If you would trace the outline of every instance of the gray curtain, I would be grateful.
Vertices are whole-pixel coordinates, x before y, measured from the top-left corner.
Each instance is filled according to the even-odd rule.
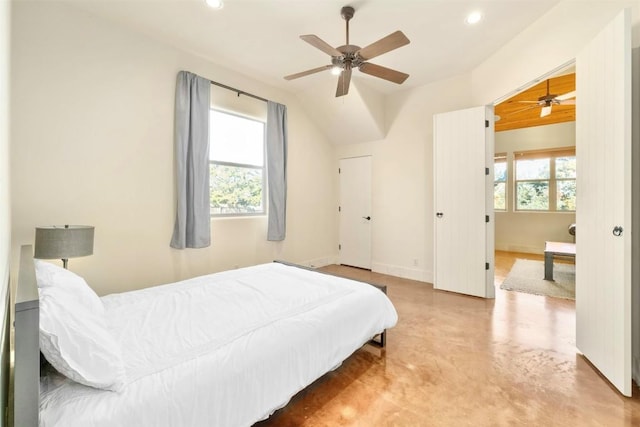
[[[187,71],[179,71],[177,78],[175,104],[175,131],[177,182],[177,211],[174,229],[170,246],[177,249],[206,247],[210,245],[209,158],[209,121],[210,99],[210,81]]]
[[[285,239],[286,229],[286,194],[287,190],[286,183],[287,143],[287,113],[286,106],[268,100],[267,107],[266,144],[267,152],[268,192],[269,196],[268,211],[268,226],[267,241],[280,241]]]

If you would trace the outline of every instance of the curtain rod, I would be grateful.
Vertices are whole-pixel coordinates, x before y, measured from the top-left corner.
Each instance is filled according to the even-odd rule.
[[[224,88],[237,93],[238,97],[242,94],[265,102],[268,102],[268,100],[259,96],[240,90],[229,86],[224,84],[213,81],[210,81],[211,84]]]

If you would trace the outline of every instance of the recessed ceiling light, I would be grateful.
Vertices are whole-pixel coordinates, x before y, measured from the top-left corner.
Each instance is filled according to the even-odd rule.
[[[482,18],[482,14],[478,11],[474,11],[467,16],[465,20],[466,23],[472,25],[478,23]]]
[[[222,9],[224,4],[222,0],[205,0],[207,5],[212,8],[217,9]]]

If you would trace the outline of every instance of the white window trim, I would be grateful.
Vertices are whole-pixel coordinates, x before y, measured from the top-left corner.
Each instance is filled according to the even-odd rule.
[[[495,202],[494,205],[494,212],[507,212],[509,204],[508,190],[509,172],[509,163],[507,157],[507,153],[496,153],[494,157],[494,169],[496,163],[505,163],[505,168],[506,172],[504,180],[496,180],[494,177],[494,189],[496,183],[504,183],[505,193],[505,205],[504,209],[500,209],[495,207]]]
[[[262,211],[241,213],[210,213],[211,218],[230,218],[253,217],[263,217],[267,215],[267,208],[266,204],[267,198],[267,179],[266,156],[266,132],[263,132],[262,155],[263,153],[263,166],[249,164],[230,162],[211,160],[209,160],[209,165],[217,165],[250,169],[257,169],[262,170],[262,189],[261,193],[262,199],[261,203],[262,207]],[[265,121],[256,118],[230,111],[212,107],[210,110],[216,112],[235,116],[247,120],[262,123],[264,127],[263,129],[266,129],[266,125]]]
[[[557,182],[562,181],[576,181],[576,178],[556,178],[556,159],[560,157],[575,157],[575,147],[566,147],[564,148],[540,150],[514,153],[513,165],[514,169],[513,178],[513,192],[514,196],[513,205],[514,212],[523,213],[560,213],[575,214],[576,210],[557,210]],[[519,209],[517,205],[518,197],[518,182],[544,182],[548,183],[548,195],[549,209]],[[538,159],[550,159],[549,169],[549,179],[529,179],[517,180],[517,164],[518,160]]]

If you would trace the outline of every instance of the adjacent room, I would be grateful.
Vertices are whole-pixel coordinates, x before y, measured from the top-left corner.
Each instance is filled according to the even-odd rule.
[[[637,0],[338,1],[334,0],[13,0],[0,2],[0,269],[3,328],[0,385],[0,426],[263,426],[640,425],[640,212],[640,5]],[[569,274],[571,296],[504,287],[520,260],[534,260],[544,286],[560,286]]]
[[[496,284],[504,289],[543,295],[575,299],[575,266],[576,174],[577,164],[575,152],[575,65],[496,105],[495,113],[499,118],[496,123],[494,166],[494,210],[496,214],[496,261],[504,261],[504,271],[497,273]],[[574,254],[552,256],[545,262],[543,253],[557,246]]]

